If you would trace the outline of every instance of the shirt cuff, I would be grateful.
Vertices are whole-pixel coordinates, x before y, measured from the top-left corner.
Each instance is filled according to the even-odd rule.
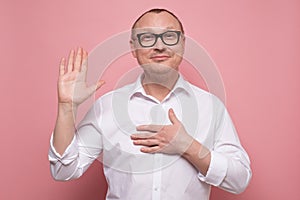
[[[209,168],[207,172],[206,176],[205,176],[200,173],[198,173],[198,178],[202,181],[214,186],[219,186],[222,182],[224,179],[226,175],[228,166],[228,162],[227,158],[223,155],[217,152],[211,151],[211,160]]]
[[[78,155],[78,150],[76,140],[76,135],[74,135],[74,136],[69,146],[68,146],[63,154],[64,155],[61,155],[56,151],[54,146],[53,143],[53,132],[50,139],[50,146],[48,154],[48,158],[51,163],[55,164],[56,162],[60,162],[64,165],[67,165],[74,161],[77,157]]]

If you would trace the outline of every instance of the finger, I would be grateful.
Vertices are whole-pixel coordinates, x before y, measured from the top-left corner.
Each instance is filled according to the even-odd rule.
[[[173,108],[169,109],[168,114],[169,118],[172,123],[173,124],[180,123],[180,122],[176,116],[173,109],[171,109]]]
[[[105,81],[103,80],[101,80],[97,82],[96,85],[96,90],[97,90],[105,84]]]
[[[65,58],[62,58],[60,64],[59,71],[59,75],[64,75],[65,73]]]
[[[84,72],[88,71],[87,70],[88,62],[88,53],[84,50],[83,49],[82,58],[82,62],[81,69],[80,70]]]
[[[105,84],[105,81],[101,80],[100,81],[93,85],[87,88],[88,94],[91,95],[97,91],[95,90],[98,90],[101,86]]]
[[[136,130],[139,131],[144,131],[157,132],[163,128],[163,125],[155,125],[152,124],[148,125],[141,125],[136,127]]]
[[[95,84],[93,85],[88,87],[87,90],[87,91],[89,95],[90,96],[96,92],[97,84]]]
[[[74,70],[79,71],[80,71],[80,69],[82,58],[82,48],[78,48],[74,64]]]
[[[146,153],[156,153],[160,152],[161,148],[162,147],[157,146],[154,146],[150,147],[142,147],[140,150],[141,152]]]
[[[157,139],[143,139],[141,140],[134,140],[133,143],[135,145],[140,145],[148,147],[158,146],[159,142]]]
[[[150,139],[153,138],[151,139],[156,138],[154,137],[158,134],[154,133],[135,133],[137,134],[132,134],[131,137],[132,140],[146,139]]]
[[[70,55],[69,53],[69,58],[68,63],[67,72],[71,72],[73,70],[73,66],[74,54],[75,54],[73,49],[72,51],[71,49]]]

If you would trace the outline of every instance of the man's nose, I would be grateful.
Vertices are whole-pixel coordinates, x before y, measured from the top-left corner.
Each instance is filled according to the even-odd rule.
[[[166,47],[166,46],[163,42],[161,37],[157,38],[157,40],[154,46],[155,49],[160,50],[160,51],[165,49]]]

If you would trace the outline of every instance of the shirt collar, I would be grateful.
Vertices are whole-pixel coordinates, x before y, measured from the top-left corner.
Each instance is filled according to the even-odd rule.
[[[168,96],[172,93],[176,93],[175,94],[182,92],[186,93],[187,95],[191,95],[192,93],[191,85],[187,82],[181,74],[179,74],[179,76],[176,82],[176,83],[171,91]],[[130,98],[132,98],[135,96],[139,96],[141,95],[145,97],[149,97],[149,95],[147,95],[142,85],[142,81],[143,75],[142,73],[133,84],[133,88],[130,94]]]

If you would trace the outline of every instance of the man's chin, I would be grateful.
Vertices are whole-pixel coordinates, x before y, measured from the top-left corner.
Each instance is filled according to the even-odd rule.
[[[157,74],[155,75],[160,75],[174,73],[176,72],[177,74],[177,70],[176,70],[171,67],[165,65],[159,64],[152,64],[150,65],[142,66],[143,69],[146,73],[154,75]]]

